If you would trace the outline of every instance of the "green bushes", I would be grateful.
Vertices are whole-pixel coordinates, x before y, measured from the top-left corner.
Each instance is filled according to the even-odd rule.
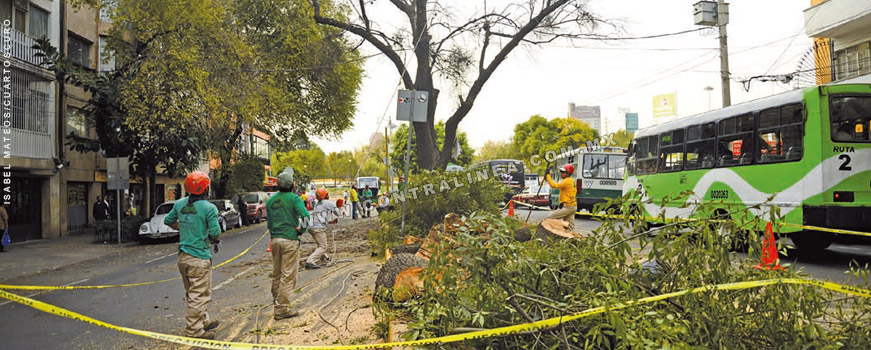
[[[477,213],[497,214],[501,209],[498,204],[503,198],[504,188],[502,184],[492,177],[482,176],[474,171],[454,172],[424,172],[413,177],[408,186],[407,208],[405,234],[421,237],[425,236],[432,225],[441,223],[446,214],[451,213],[466,215]],[[395,210],[382,213],[380,217],[380,230],[370,232],[369,239],[374,251],[383,253],[384,247],[394,245],[403,239],[399,235],[402,211],[402,194],[393,192],[390,197]]]
[[[99,220],[94,223],[95,231],[94,242],[113,242],[117,243],[118,237],[118,224],[117,220]],[[126,216],[121,219],[121,236],[122,241],[134,241],[138,239],[138,234],[140,226],[149,219],[146,216],[139,215],[135,216]]]
[[[799,271],[761,271],[751,268],[759,262],[760,239],[750,234],[748,258],[732,252],[730,243],[707,220],[661,226],[628,239],[626,219],[606,221],[587,238],[545,243],[537,241],[519,242],[513,239],[513,222],[496,215],[485,214],[468,217],[455,242],[445,242],[434,254],[423,276],[425,292],[423,296],[408,302],[398,312],[410,321],[406,339],[428,338],[455,333],[458,328],[489,329],[567,315],[594,308],[628,303],[643,298],[707,285],[785,277],[806,277]],[[708,291],[601,313],[540,331],[443,345],[439,348],[537,349],[574,348],[606,349],[717,348],[731,349],[871,348],[871,299],[854,297],[807,285],[774,285],[766,287],[737,290]],[[743,212],[731,214],[734,229],[757,227],[760,219]],[[869,285],[867,269],[853,274],[853,284]]]

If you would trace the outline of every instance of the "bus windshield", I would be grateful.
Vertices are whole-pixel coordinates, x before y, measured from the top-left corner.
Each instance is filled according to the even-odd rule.
[[[842,96],[834,95],[830,101],[830,107],[831,137],[833,141],[840,142],[867,142],[871,141],[869,137],[869,128],[871,128],[871,96],[867,95],[847,96]]]

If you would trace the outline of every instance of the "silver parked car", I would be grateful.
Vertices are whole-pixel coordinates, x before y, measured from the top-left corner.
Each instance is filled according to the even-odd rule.
[[[209,201],[217,207],[219,214],[219,226],[223,232],[229,229],[241,227],[242,225],[242,217],[231,201],[227,199],[214,199]]]

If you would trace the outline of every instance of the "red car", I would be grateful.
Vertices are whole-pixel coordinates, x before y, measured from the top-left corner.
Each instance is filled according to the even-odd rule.
[[[536,186],[535,188],[529,187],[526,188],[518,194],[511,198],[516,202],[520,202],[530,204],[535,206],[549,209],[550,205],[550,188],[547,184],[539,190]]]

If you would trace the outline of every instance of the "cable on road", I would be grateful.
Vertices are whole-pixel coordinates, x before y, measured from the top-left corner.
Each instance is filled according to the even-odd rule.
[[[329,325],[336,329],[339,338],[340,344],[345,345],[341,329],[329,321],[322,315],[322,311],[329,306],[339,298],[345,292],[347,281],[351,276],[355,276],[359,273],[367,271],[364,270],[357,270],[349,273],[345,278],[342,283],[342,287],[338,293],[327,303],[318,309],[317,313],[320,319]]]

